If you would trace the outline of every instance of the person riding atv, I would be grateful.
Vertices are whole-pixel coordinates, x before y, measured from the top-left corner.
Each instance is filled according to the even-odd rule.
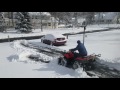
[[[96,55],[96,54],[87,55],[87,51],[85,47],[80,41],[79,39],[77,42],[78,44],[76,48],[71,49],[67,52],[64,52],[63,55],[58,58],[58,64],[66,67],[74,69],[74,70],[80,67],[83,67],[83,70],[89,70],[94,69],[94,62],[99,58],[97,57],[101,57],[101,54]],[[78,50],[79,53],[74,52],[74,51]]]
[[[72,64],[77,57],[82,57],[80,58],[87,56],[87,51],[85,47],[81,42],[79,39],[77,42],[78,46],[77,44],[76,48],[75,48],[68,50],[74,54],[74,57],[72,58],[69,59],[71,60],[67,60],[67,66],[69,67],[70,64],[71,66],[71,62]],[[74,52],[76,51],[77,49],[79,53]]]
[[[78,50],[79,53],[75,53],[75,57],[79,57],[77,56],[82,57],[87,56],[87,51],[85,47],[81,42],[79,39],[77,42],[78,45],[76,46],[77,47],[69,50],[73,52],[77,50]]]

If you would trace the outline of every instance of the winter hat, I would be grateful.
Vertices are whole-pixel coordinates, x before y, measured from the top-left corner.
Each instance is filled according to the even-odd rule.
[[[76,42],[79,44],[82,42],[79,40]]]

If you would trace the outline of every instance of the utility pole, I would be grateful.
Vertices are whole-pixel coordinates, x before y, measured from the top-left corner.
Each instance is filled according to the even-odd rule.
[[[85,36],[86,24],[84,27],[83,38],[83,46],[85,41]]]
[[[117,24],[119,24],[119,12],[117,12]]]
[[[98,14],[98,26],[100,23],[100,11]]]
[[[11,12],[12,21],[12,25],[14,28],[14,12]]]
[[[9,24],[9,29],[10,27],[10,12],[8,12],[8,16]]]
[[[42,22],[42,12],[40,12],[40,16],[41,24],[41,33],[43,31]]]

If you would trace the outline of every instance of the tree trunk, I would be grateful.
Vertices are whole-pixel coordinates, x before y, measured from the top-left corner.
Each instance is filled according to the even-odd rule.
[[[42,12],[40,12],[40,15],[41,19],[40,17],[41,23],[41,31],[42,33],[43,29],[42,23],[43,25],[42,18]]]
[[[98,21],[98,26],[100,23],[100,14],[99,12]]]

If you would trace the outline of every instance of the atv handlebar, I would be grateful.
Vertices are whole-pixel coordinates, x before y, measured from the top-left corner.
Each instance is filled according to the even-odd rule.
[[[101,54],[99,54],[97,55],[94,56],[101,57]]]

